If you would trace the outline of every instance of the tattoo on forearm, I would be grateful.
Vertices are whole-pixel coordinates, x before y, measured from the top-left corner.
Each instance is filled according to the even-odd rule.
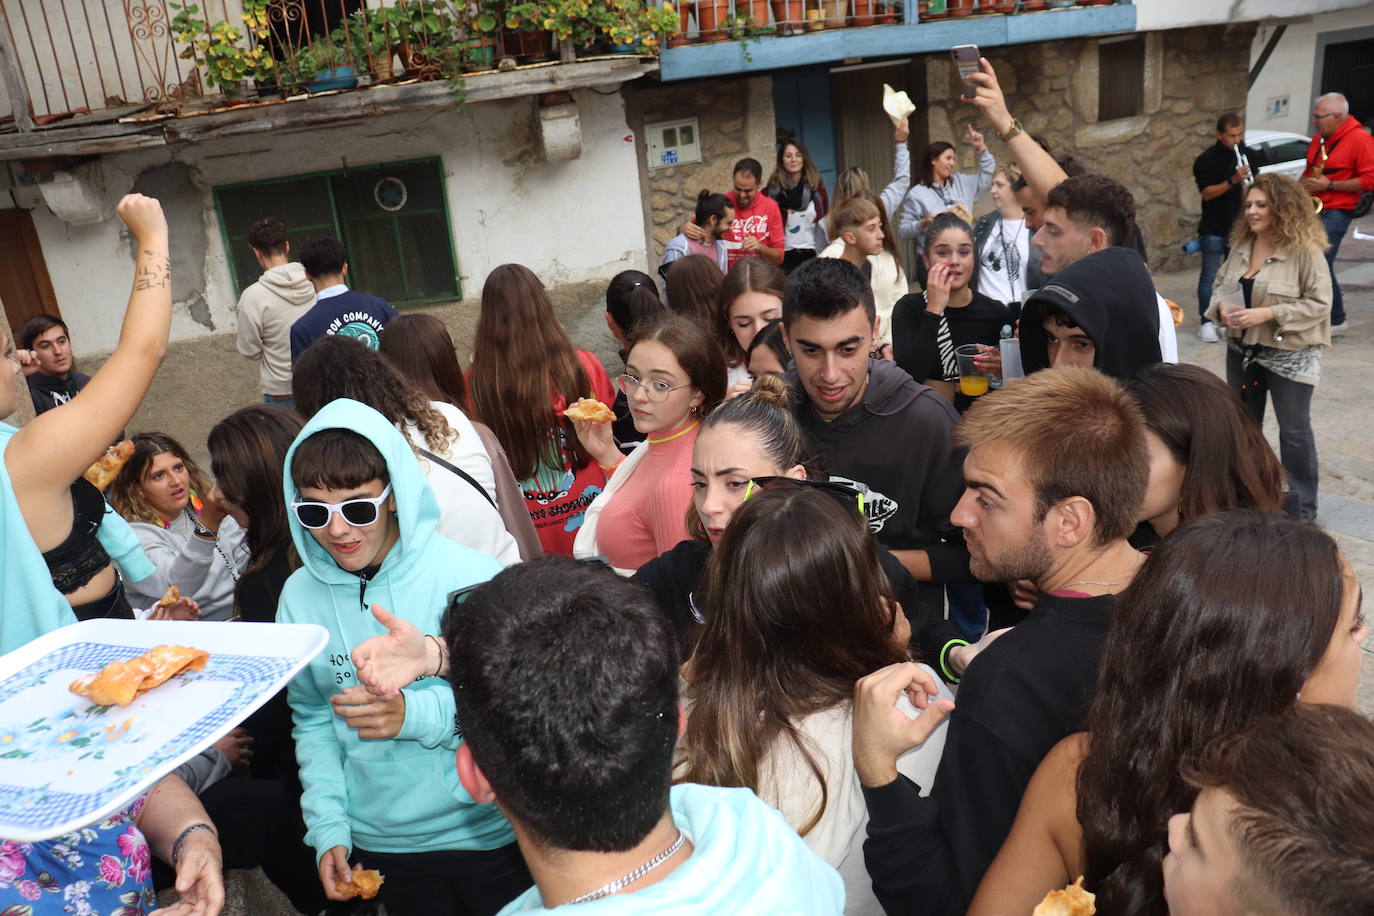
[[[164,258],[140,265],[136,271],[134,292],[170,288],[170,263]],[[144,255],[157,256],[154,251],[145,251]]]

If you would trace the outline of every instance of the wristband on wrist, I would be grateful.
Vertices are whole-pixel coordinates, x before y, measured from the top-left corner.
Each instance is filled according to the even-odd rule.
[[[191,834],[201,830],[208,831],[217,841],[217,835],[213,827],[206,823],[201,822],[192,825],[183,830],[173,844],[171,858],[173,868],[177,866],[182,846]]]
[[[613,474],[616,469],[620,466],[624,459],[623,456],[611,465],[599,465],[601,469],[608,477]]]
[[[952,639],[940,650],[939,661],[940,667],[947,680],[951,683],[957,684],[962,679],[953,672],[948,660],[949,652],[954,648],[958,646],[967,646],[971,644],[967,641],[962,639]]]

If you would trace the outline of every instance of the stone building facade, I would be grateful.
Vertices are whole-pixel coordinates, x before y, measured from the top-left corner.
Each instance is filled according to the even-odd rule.
[[[1139,114],[1105,120],[1100,119],[1104,47],[1111,54],[1109,43],[1088,39],[990,49],[986,55],[995,67],[1011,111],[1029,132],[1042,137],[1056,150],[1072,154],[1090,170],[1105,173],[1121,182],[1135,194],[1138,222],[1147,242],[1152,270],[1169,271],[1189,266],[1179,246],[1195,236],[1201,201],[1192,176],[1193,159],[1215,141],[1215,120],[1224,112],[1245,113],[1252,23],[1152,32],[1137,36],[1143,43],[1143,95]],[[965,170],[974,168],[974,152],[959,140],[971,109],[960,101],[957,81],[946,56],[929,56],[926,61],[928,137],[956,140]],[[1000,162],[1005,159],[1005,146],[988,131],[988,145]]]
[[[693,210],[698,193],[704,189],[724,193],[732,189],[732,166],[741,158],[752,157],[761,161],[765,182],[773,167],[775,134],[771,76],[696,81],[655,86],[646,80],[625,89],[627,122],[637,138],[639,188],[644,190],[645,235],[649,242],[648,259],[651,270],[660,262],[666,243]],[[645,125],[686,117],[697,117],[702,162],[649,170]]]

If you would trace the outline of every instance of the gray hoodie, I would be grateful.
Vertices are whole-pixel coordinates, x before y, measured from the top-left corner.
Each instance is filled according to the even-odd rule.
[[[301,264],[293,262],[273,267],[264,272],[258,281],[243,290],[237,306],[237,349],[245,357],[260,360],[260,383],[264,393],[278,397],[291,397],[292,387],[291,359],[289,337],[292,325],[316,303],[315,291]]]

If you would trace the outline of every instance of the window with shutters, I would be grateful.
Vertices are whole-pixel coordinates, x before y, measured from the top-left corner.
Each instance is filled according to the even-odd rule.
[[[257,220],[271,215],[285,224],[292,251],[298,251],[310,239],[331,236],[343,242],[349,257],[349,286],[401,305],[458,299],[461,295],[440,159],[432,158],[391,163],[216,187],[214,194],[236,293],[257,280],[261,272],[246,239],[250,228]]]

